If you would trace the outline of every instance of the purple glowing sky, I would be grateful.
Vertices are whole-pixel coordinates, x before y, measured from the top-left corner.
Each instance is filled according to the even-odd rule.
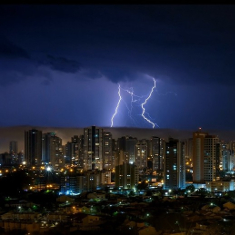
[[[38,5],[0,5],[0,79],[0,97],[1,107],[0,126],[25,125],[38,126],[83,127],[92,125],[103,126],[110,126],[112,117],[119,98],[118,93],[118,83],[125,89],[132,87],[137,95],[147,97],[153,85],[153,81],[148,77],[154,77],[156,81],[156,88],[145,107],[153,122],[158,124],[160,128],[195,129],[200,126],[210,129],[235,129],[234,119],[235,113],[233,106],[235,82],[235,53],[234,43],[235,25],[235,6],[223,5],[115,5]],[[114,127],[121,126],[151,128],[152,126],[141,117],[142,110],[139,104],[133,102],[133,120],[128,115],[128,110],[122,101],[114,121]],[[122,90],[125,100],[130,106],[130,96]]]

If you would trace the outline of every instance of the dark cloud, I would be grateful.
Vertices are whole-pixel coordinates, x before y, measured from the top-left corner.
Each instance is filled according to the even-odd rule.
[[[3,6],[0,17],[7,27],[0,27],[4,32],[9,34],[9,28],[21,37],[21,42],[31,44],[31,50],[45,51],[49,55],[38,63],[47,66],[53,70],[69,73],[75,73],[81,70],[80,60],[82,65],[92,71],[98,71],[115,83],[120,81],[133,80],[135,71],[169,78],[174,82],[180,82],[188,84],[212,82],[223,83],[223,74],[227,79],[229,83],[234,84],[234,72],[227,64],[232,64],[235,59],[234,37],[235,19],[235,6],[193,6],[185,5],[173,6],[157,5],[151,6],[145,5],[125,6],[88,6],[84,5],[78,6],[45,6]],[[95,78],[100,75],[90,71],[91,78]],[[73,54],[70,58],[62,54],[68,55]]]
[[[82,69],[81,69],[80,73],[83,77],[93,79],[98,79],[102,77],[103,75],[100,71],[96,69],[84,68]]]
[[[46,86],[51,84],[51,80],[47,80],[49,79],[42,81],[42,83],[41,84]]]
[[[47,66],[54,70],[63,72],[68,73],[75,73],[79,71],[80,69],[80,65],[77,61],[68,59],[64,57],[56,57],[51,55],[47,55],[47,56],[44,60],[39,62],[40,63],[43,65]]]
[[[116,67],[104,69],[103,68],[102,72],[106,78],[107,78],[111,81],[115,83],[128,81],[132,81],[136,79],[136,73],[134,71],[130,71],[127,69],[119,69],[118,67]]]
[[[9,40],[6,37],[2,36],[0,38],[0,74],[1,72],[0,81],[0,85],[3,86],[11,85],[26,80],[29,76],[34,76],[37,68],[37,66],[35,62],[30,56],[27,51],[13,42]]]
[[[11,103],[4,99],[7,95],[1,93],[4,101],[2,105],[8,112],[1,118],[5,123],[34,123],[45,122],[49,125],[56,123],[60,125],[85,125],[96,124],[109,125],[118,100],[118,87],[116,83],[120,83],[124,88],[132,86],[137,95],[148,95],[153,82],[146,75],[153,76],[158,80],[156,89],[161,95],[154,91],[153,95],[146,106],[146,111],[162,127],[188,127],[207,126],[211,128],[234,128],[234,119],[235,111],[231,109],[235,82],[235,46],[234,42],[235,34],[235,6],[219,5],[215,6],[199,5],[67,5],[46,6],[41,5],[5,5],[0,7],[0,33],[10,40],[0,40],[0,85],[22,83],[3,90],[9,92],[15,89],[14,94],[18,94],[17,99],[11,95]],[[124,125],[127,114],[124,102],[122,102],[114,125],[119,126]],[[9,108],[13,103],[15,107],[21,107],[21,122],[18,115],[13,122],[14,115]],[[138,114],[141,120],[140,124],[147,128],[148,124],[141,119],[139,109],[135,105],[134,114]],[[40,84],[45,85],[40,92],[36,93],[34,88]],[[130,98],[129,94],[122,94],[126,100]],[[48,113],[53,113],[54,119],[49,118]],[[31,91],[31,98],[29,98],[28,92]],[[19,95],[17,88],[20,87]]]
[[[3,86],[9,85],[23,81],[30,77],[33,78],[35,76],[44,78],[43,85],[50,85],[53,79],[48,72],[40,71],[39,66],[43,65],[53,70],[60,71],[67,73],[74,73],[80,70],[80,66],[78,62],[74,60],[70,60],[64,57],[55,57],[51,55],[47,55],[45,59],[41,60],[37,58],[32,58],[27,51],[12,42],[2,35],[0,38],[0,70],[1,74],[0,79],[0,85]]]
[[[24,58],[28,59],[30,58],[28,54],[25,50],[11,42],[4,37],[2,36],[0,36],[0,56],[6,58],[4,57],[15,58]]]
[[[13,57],[9,58],[1,58],[0,56],[0,74],[1,72],[0,81],[0,85],[2,86],[11,85],[16,83],[21,82],[29,78],[34,78],[35,80],[34,76],[37,70],[37,68],[36,64],[32,61],[28,59],[22,58],[17,58]]]

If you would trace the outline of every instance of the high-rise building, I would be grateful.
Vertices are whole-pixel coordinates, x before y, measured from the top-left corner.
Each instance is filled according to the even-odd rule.
[[[185,143],[178,140],[177,139],[169,138],[169,141],[165,143],[165,153],[164,174],[164,189],[168,189],[185,188]]]
[[[111,184],[111,171],[105,170],[104,170],[100,172],[101,182],[100,180],[101,184],[102,185],[106,185]]]
[[[136,150],[135,147],[137,142],[137,138],[132,138],[134,137],[127,136],[126,138],[125,147],[125,151],[128,155],[128,161],[129,159],[128,163],[132,164],[135,163],[136,160],[135,157],[136,156],[135,151]]]
[[[42,163],[47,164],[50,162],[50,141],[51,133],[45,133],[47,134],[43,134],[42,137]]]
[[[231,171],[233,168],[233,151],[230,149],[229,144],[223,143],[221,144],[222,160],[222,167],[223,171],[228,172],[226,171]]]
[[[117,164],[118,166],[118,158],[119,154],[117,146],[117,141],[116,139],[112,139],[112,159],[113,165],[112,172],[115,172],[115,168]]]
[[[84,180],[85,176],[81,174],[76,174],[78,173],[71,171],[71,172],[69,171],[60,176],[60,187],[61,193],[66,194],[77,194],[82,192],[83,190]]]
[[[161,138],[154,136],[153,136],[150,141],[150,155],[152,159],[152,169],[158,173],[163,171],[164,155],[164,140]]]
[[[67,142],[65,145],[65,164],[70,164],[71,166],[72,162],[73,153],[74,147],[73,149],[74,144],[71,142]]]
[[[114,166],[113,155],[113,150],[112,152],[113,147],[112,134],[109,132],[104,132],[103,135],[103,169],[108,170],[112,170]]]
[[[103,171],[86,171],[84,175],[86,176],[83,179],[83,185],[82,187],[84,191],[93,191],[98,189],[101,185],[101,172]]]
[[[25,159],[26,163],[28,166],[32,166],[41,165],[42,155],[42,131],[34,129],[27,131],[25,131],[25,139],[24,137],[25,143]]]
[[[185,154],[186,158],[191,159],[193,158],[193,138],[190,138],[186,140],[186,150]]]
[[[115,161],[115,166],[123,164],[125,162],[129,162],[129,160],[127,156],[126,156],[127,154],[125,152],[125,137],[120,137],[122,138],[118,138],[116,142]]]
[[[66,171],[61,175],[60,180],[61,192],[65,194],[73,194],[91,191],[93,191],[110,184],[111,182],[111,172],[106,170],[100,171],[94,171],[90,170],[84,172],[82,169],[74,167],[76,168],[72,168],[68,171]]]
[[[66,146],[65,147],[65,154],[66,158],[65,163],[80,167],[83,167],[83,153],[82,149],[83,143],[83,135],[79,136],[75,135],[71,138],[71,142],[67,142]]]
[[[220,142],[218,137],[213,135],[208,135],[208,133],[201,132],[200,128],[199,131],[193,133],[193,182],[196,183],[203,183],[206,181],[212,181],[216,180],[217,177],[219,177],[220,165],[221,156],[220,147]]]
[[[72,148],[72,154],[71,163],[74,165],[78,165],[79,155],[80,139],[77,135],[75,135],[71,138]]]
[[[135,187],[138,183],[139,179],[139,175],[137,167],[134,164],[124,163],[121,165],[119,165],[115,167],[115,186],[119,188],[120,189],[134,189]]]
[[[19,162],[17,163],[22,164],[24,160],[24,155],[23,151],[21,151],[17,154],[18,156],[17,155],[18,161]]]
[[[117,146],[118,156],[117,165],[122,165],[120,164],[127,163],[134,164],[136,159],[135,158],[136,153],[135,155],[136,148],[137,138],[134,138],[130,136],[126,136],[119,138],[117,142]]]
[[[84,159],[84,169],[87,170],[102,170],[103,164],[103,160],[102,156],[103,152],[103,129],[99,128],[98,129],[96,126],[92,126],[88,128],[84,128],[84,143],[83,147]]]
[[[148,158],[149,154],[148,149],[148,141],[144,139],[142,140],[137,141],[136,145],[135,154],[136,154],[135,159],[135,164],[139,170],[139,172],[140,174],[145,173],[146,170],[148,165]]]
[[[208,134],[209,133],[202,132],[200,127],[198,131],[193,133],[193,182],[196,183],[204,183],[204,146],[205,138]]]
[[[0,154],[0,165],[3,166],[11,166],[12,164],[12,156],[7,152]]]
[[[11,156],[11,162],[14,166],[15,165],[20,163],[18,156],[18,146],[17,141],[10,141],[9,148],[9,153]]]
[[[219,177],[220,167],[219,169],[220,163],[220,144],[218,136],[208,135],[205,137],[204,144],[204,180],[207,181],[214,181]]]
[[[18,151],[18,145],[17,141],[10,141],[9,148],[9,153],[15,155],[17,155]]]
[[[42,160],[44,164],[49,164],[53,166],[55,168],[61,167],[64,163],[64,158],[62,148],[62,139],[59,137],[53,132],[48,132],[50,133],[44,133],[42,137]]]

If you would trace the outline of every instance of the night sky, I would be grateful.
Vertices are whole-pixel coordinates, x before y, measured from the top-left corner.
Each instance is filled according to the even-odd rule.
[[[235,110],[234,106],[235,80],[235,5],[0,5],[0,102],[1,106],[0,127],[22,125],[64,127],[85,127],[93,125],[107,127],[111,126],[111,119],[119,100],[118,89],[119,85],[122,98],[117,114],[113,120],[113,127],[131,127],[152,128],[152,124],[143,119],[141,106],[148,97],[152,88],[153,92],[144,105],[146,118],[156,124],[155,128],[197,129],[199,127],[210,129],[235,130]],[[135,96],[131,96],[130,91],[134,91]],[[154,83],[156,79],[156,88],[153,90]]]

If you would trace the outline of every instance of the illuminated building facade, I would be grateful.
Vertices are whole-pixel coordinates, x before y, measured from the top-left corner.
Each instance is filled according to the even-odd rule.
[[[207,135],[204,141],[204,180],[207,181],[215,181],[217,177],[219,177],[219,170],[220,160],[220,145],[219,138],[215,136],[211,135]]]
[[[221,150],[220,145],[220,143],[218,137],[213,135],[208,135],[208,133],[203,132],[202,133],[200,128],[199,131],[193,133],[193,182],[196,183],[203,183],[206,181],[214,181],[219,175],[221,155],[220,150]]]
[[[211,192],[219,192],[234,191],[235,189],[235,184],[234,180],[230,180],[224,181],[219,180],[217,181],[212,181],[206,182],[206,189]]]
[[[48,133],[44,133],[42,137],[42,160],[44,164],[49,164],[56,168],[63,166],[64,162],[64,158],[62,148],[62,139],[55,134],[54,132],[50,132]]]
[[[135,155],[136,153],[135,160],[135,164],[139,170],[139,174],[144,173],[144,172],[147,168],[148,164],[147,164],[149,152],[148,154],[148,141],[146,140],[140,140],[136,143],[135,150]]]
[[[18,156],[18,145],[17,141],[10,141],[9,148],[9,153],[11,156],[11,162],[13,165],[20,164],[21,162]]]
[[[84,143],[83,147],[84,159],[84,170],[102,170],[103,166],[103,161],[102,157],[103,153],[103,129],[99,128],[96,127],[96,126],[92,126],[88,128],[84,128]]]
[[[71,138],[71,142],[67,142],[67,143],[65,146],[65,157],[66,155],[65,162],[68,164],[74,165],[75,166],[82,167],[84,166],[83,151],[83,135],[79,136],[76,135]]]
[[[42,155],[42,131],[37,130],[35,129],[31,129],[33,130],[25,131],[24,139],[25,143],[25,160],[27,165],[30,166],[34,166],[38,165],[39,166],[41,165]]]
[[[185,188],[185,143],[178,140],[177,139],[169,138],[169,141],[165,143],[165,154],[164,175],[164,189],[170,189]]]
[[[17,141],[10,141],[9,148],[9,153],[15,155],[18,153],[18,145]]]
[[[103,169],[108,170],[112,170],[114,166],[113,155],[113,150],[112,152],[113,146],[112,148],[113,143],[112,138],[112,134],[109,132],[104,132],[103,135]]]
[[[225,172],[230,171],[232,171],[234,166],[234,154],[232,149],[231,151],[230,144],[226,144],[224,143],[222,144],[221,144],[222,160],[222,168]]]
[[[204,183],[204,152],[205,138],[208,134],[209,133],[202,132],[200,128],[199,131],[193,133],[193,182],[196,183]]]
[[[152,167],[153,171],[156,171],[157,173],[163,171],[164,167],[164,140],[161,138],[154,136],[153,136],[150,141],[150,154],[152,161]]]
[[[136,150],[137,138],[134,138],[130,136],[125,136],[118,139],[117,144],[118,158],[117,165],[122,165],[120,164],[127,163],[134,164],[136,160],[135,158],[136,154]]]
[[[139,176],[138,169],[134,164],[124,163],[124,164],[116,166],[115,169],[115,186],[119,188],[120,189],[134,189],[136,185],[137,185],[139,180]]]

